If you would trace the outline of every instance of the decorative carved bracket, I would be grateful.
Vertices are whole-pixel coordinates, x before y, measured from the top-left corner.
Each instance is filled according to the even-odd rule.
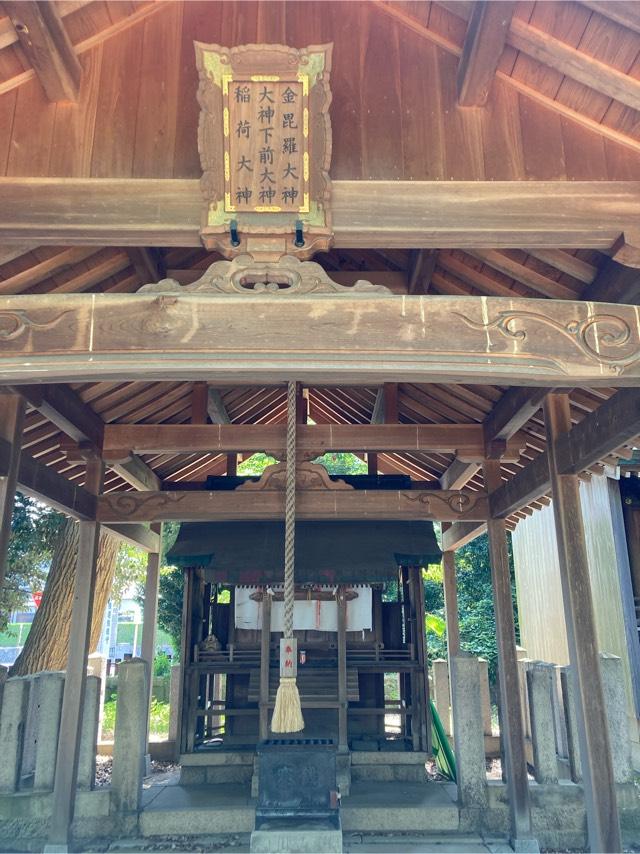
[[[327,471],[321,464],[302,462],[297,465],[296,476],[296,487],[306,491],[319,490],[340,491],[353,490],[352,486],[341,480],[337,481],[331,480]],[[280,462],[267,467],[264,471],[259,481],[248,481],[238,487],[236,491],[284,490],[286,477],[286,463]]]
[[[378,294],[392,294],[389,289],[381,285],[376,285],[364,280],[359,280],[352,286],[345,286],[332,281],[320,264],[308,261],[303,262],[290,255],[285,256],[276,263],[257,261],[245,253],[231,261],[218,261],[211,265],[201,278],[189,285],[182,286],[174,279],[164,279],[157,283],[145,284],[138,292],[169,293],[196,293],[214,296],[262,296],[297,295],[301,296],[326,294],[351,296]]]

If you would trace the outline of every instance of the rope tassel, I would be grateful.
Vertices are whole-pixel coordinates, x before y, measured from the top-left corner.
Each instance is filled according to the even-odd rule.
[[[296,382],[289,381],[287,392],[287,437],[286,460],[285,523],[284,611],[284,636],[280,643],[280,678],[270,730],[277,733],[285,733],[298,732],[304,728],[299,692],[296,681],[297,669],[297,642],[293,635],[293,619],[295,595],[295,579],[294,575],[295,557],[296,447]]]

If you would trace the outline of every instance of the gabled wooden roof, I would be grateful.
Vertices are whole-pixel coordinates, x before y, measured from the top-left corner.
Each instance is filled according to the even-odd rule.
[[[640,17],[636,2],[517,2],[486,108],[458,107],[455,75],[473,5],[467,2],[220,2],[97,2],[60,2],[56,5],[83,67],[78,103],[51,102],[0,5],[0,175],[123,178],[198,178],[196,73],[193,39],[229,45],[264,41],[296,45],[334,41],[332,88],[333,156],[331,172],[335,179],[477,180],[637,180],[640,176]],[[588,249],[491,249],[387,250],[338,249],[315,258],[331,273],[381,277],[398,292],[567,299],[594,298],[592,284],[607,265],[607,255]],[[43,293],[134,292],[143,284],[168,274],[187,284],[218,257],[201,249],[0,246],[0,295]],[[74,392],[105,422],[187,423],[191,416],[192,384],[131,382],[73,385]],[[483,421],[505,390],[497,386],[399,385],[399,420],[464,423]],[[310,389],[310,416],[319,423],[367,423],[372,417],[376,388]],[[266,423],[285,420],[283,389],[238,387],[221,390],[224,404],[233,423]],[[27,415],[26,450],[79,484],[84,478],[83,466],[68,463],[58,428],[34,409]],[[189,481],[224,472],[226,460],[218,454],[144,457],[163,481]],[[451,456],[432,454],[379,454],[380,471],[402,471],[419,480],[436,481],[452,462]],[[526,423],[527,447],[519,463],[502,466],[507,478],[545,447],[541,412]],[[576,422],[610,396],[614,389],[572,391],[572,416]],[[109,472],[107,489],[126,488],[119,475]],[[470,489],[483,487],[481,472],[467,482]]]

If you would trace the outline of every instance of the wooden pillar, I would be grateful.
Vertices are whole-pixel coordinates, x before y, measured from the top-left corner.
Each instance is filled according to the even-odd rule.
[[[143,624],[141,647],[141,657],[148,662],[149,670],[149,713],[153,689],[153,670],[155,651],[159,585],[160,552],[162,540],[162,524],[155,523],[151,525],[151,530],[158,534],[160,538],[160,548],[158,552],[152,552],[148,554],[144,597]],[[147,744],[149,731],[149,714],[147,714]]]
[[[87,663],[89,650],[100,527],[99,523],[92,521],[83,521],[79,523],[79,540],[64,692],[56,762],[49,841],[51,845],[64,846],[68,845],[70,828],[74,813],[81,730],[87,674]],[[101,492],[104,473],[103,461],[94,459],[87,462],[84,488],[96,496]]]
[[[415,594],[415,619],[417,652],[420,669],[417,673],[417,689],[413,699],[415,704],[419,700],[420,709],[419,713],[421,750],[431,753],[429,692],[427,668],[427,653],[425,621],[424,587],[421,566],[411,567]]]
[[[531,814],[519,683],[511,582],[506,533],[506,523],[504,519],[489,519],[487,524],[496,625],[501,715],[500,719],[502,748],[510,811],[512,840],[520,840],[531,838]],[[496,460],[484,460],[484,477],[487,490],[491,493],[501,485],[500,462]]]
[[[347,711],[348,699],[347,695],[346,648],[346,600],[344,594],[344,589],[341,585],[338,589],[337,607],[338,611],[337,617],[338,673],[338,701],[339,705],[338,714],[338,751],[346,751],[348,746],[347,719]]]
[[[263,740],[268,739],[269,721],[269,707],[270,653],[271,615],[272,596],[265,589],[262,601],[262,624],[261,643],[260,676],[259,719],[259,738]]]
[[[621,850],[620,830],[606,710],[604,700],[584,529],[577,475],[562,475],[557,472],[555,440],[571,428],[569,399],[567,394],[550,394],[545,398],[544,409],[548,446],[549,466],[569,653],[574,674],[576,693],[576,715],[585,793],[589,844],[592,851],[613,852]]]
[[[443,580],[447,642],[447,649],[449,664],[449,669],[451,673],[451,659],[460,653],[460,636],[457,591],[457,581],[455,563],[455,551],[445,551],[442,556],[443,572]]]
[[[7,469],[0,473],[0,590],[3,586],[6,573],[6,560],[11,530],[11,526],[20,456],[25,406],[24,398],[17,394],[3,394],[0,398],[0,437],[11,443],[11,452]]]

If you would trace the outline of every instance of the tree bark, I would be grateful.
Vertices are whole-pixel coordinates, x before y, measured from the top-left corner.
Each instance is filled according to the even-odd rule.
[[[78,524],[69,518],[59,535],[40,605],[37,611],[24,647],[10,671],[10,676],[20,676],[47,670],[64,670],[66,666],[74,589],[74,583],[79,535]],[[100,536],[95,593],[92,622],[90,650],[95,650],[99,640],[105,611],[112,585],[119,545],[119,540],[103,531]]]

